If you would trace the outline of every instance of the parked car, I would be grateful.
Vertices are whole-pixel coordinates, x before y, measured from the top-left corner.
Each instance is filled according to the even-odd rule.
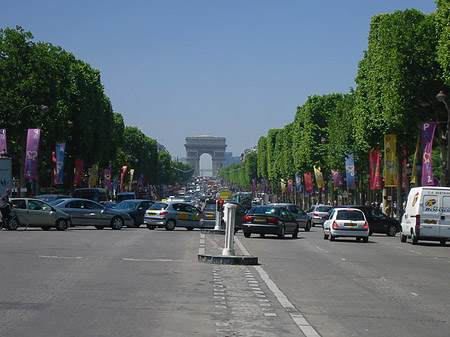
[[[269,204],[271,205],[260,205],[251,208],[243,219],[242,229],[245,237],[248,238],[254,233],[260,234],[261,238],[268,234],[276,235],[280,238],[284,238],[286,234],[292,234],[293,239],[298,236],[299,225],[297,220],[293,214],[284,206]]]
[[[164,228],[167,230],[173,230],[177,227],[184,227],[189,230],[193,230],[195,228],[200,228],[201,211],[190,203],[175,201],[164,202],[156,202],[145,212],[144,221],[148,229],[152,230],[156,228]]]
[[[10,200],[15,210],[18,220],[18,226],[35,227],[40,227],[44,230],[47,230],[53,227],[60,231],[66,230],[71,223],[71,219],[70,215],[41,200],[33,198],[11,198]]]
[[[200,220],[201,228],[214,228],[216,221],[216,205],[215,200],[212,202],[207,202],[204,207],[202,211]],[[225,203],[229,203],[237,205],[235,216],[235,233],[242,228],[243,218],[248,210],[241,205],[234,202],[228,201]],[[225,221],[223,219],[222,223],[224,228]]]
[[[372,235],[374,233],[380,233],[385,234],[388,236],[395,236],[397,232],[401,232],[401,225],[398,220],[388,216],[380,211],[380,210],[374,207],[363,205],[350,205],[346,206],[338,206],[334,208],[344,207],[360,209],[364,214],[369,225],[369,235]]]
[[[120,192],[118,193],[117,194],[117,202],[119,203],[125,200],[134,199],[136,199],[136,195],[135,192]]]
[[[107,190],[103,188],[79,188],[74,191],[74,192],[73,196],[76,198],[80,198],[89,199],[97,202],[106,201],[109,199]]]
[[[310,231],[312,224],[312,220],[311,218],[303,209],[296,205],[291,203],[274,203],[269,205],[282,206],[283,206],[287,208],[296,218],[298,222],[299,226],[299,228],[303,228],[306,231]]]
[[[70,195],[62,194],[41,194],[43,195],[38,195],[33,198],[37,199],[42,200],[48,203],[57,199],[71,198],[71,196]]]
[[[322,226],[329,212],[333,207],[328,205],[313,205],[309,211],[306,213],[311,217],[312,221],[312,225],[313,227],[317,225],[318,225]]]
[[[129,200],[124,200],[115,205],[114,208],[116,210],[123,211],[129,214],[133,220],[134,223],[134,227],[138,228],[142,224],[144,223],[144,217],[146,210],[150,208],[154,203],[153,201],[142,199],[127,199]]]
[[[325,240],[329,238],[332,241],[339,237],[355,237],[357,241],[363,240],[363,242],[368,242],[369,232],[369,225],[363,212],[356,208],[333,208],[331,211],[329,216],[323,225],[324,238]]]
[[[128,213],[112,209],[107,208],[97,202],[88,199],[74,198],[69,199],[60,199],[50,203],[56,208],[63,211],[71,216],[73,226],[94,226],[98,229],[102,229],[106,227],[110,227],[115,230],[120,230],[123,226],[132,227],[134,222]]]

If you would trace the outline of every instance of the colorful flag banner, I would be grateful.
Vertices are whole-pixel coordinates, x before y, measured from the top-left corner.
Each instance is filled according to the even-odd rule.
[[[132,185],[134,174],[135,169],[130,169],[129,175],[130,175],[129,189],[131,190],[132,186]]]
[[[412,170],[411,184],[415,184],[416,182],[416,164],[418,160],[418,154],[420,146],[420,137],[418,137],[417,142],[414,158]]]
[[[296,188],[298,192],[301,192],[302,190],[302,181],[301,176],[299,172],[296,172],[295,174]]]
[[[57,143],[56,146],[55,159],[56,157],[56,178],[55,182],[58,186],[58,184],[63,184],[64,182],[64,171],[65,151],[65,146],[66,146],[65,142],[61,143]]]
[[[76,159],[75,164],[74,174],[74,178],[73,185],[76,186],[81,186],[82,179],[83,173],[84,164],[84,160],[80,159]]]
[[[314,171],[317,185],[319,189],[325,188],[324,187],[324,182],[323,175],[320,168],[317,168],[315,165],[314,167]]]
[[[381,184],[380,165],[380,150],[372,150],[370,153],[370,189],[380,189],[382,188]]]
[[[313,182],[312,173],[305,173],[304,176],[305,185],[306,191],[310,191],[313,190]]]
[[[397,187],[397,171],[395,163],[396,161],[396,135],[385,135],[384,140],[384,145],[385,153],[384,160],[385,182],[385,187]]]
[[[356,188],[356,177],[354,159],[354,155],[353,153],[348,155],[345,161],[346,175],[347,184],[347,188]]]
[[[93,187],[97,186],[98,174],[98,168],[99,164],[97,163],[95,165],[94,163],[91,169],[90,168],[89,182],[88,180],[89,187]]]
[[[40,129],[28,129],[27,142],[26,148],[25,169],[25,173],[24,175],[26,179],[37,179],[38,161],[39,142],[40,138]]]
[[[123,188],[123,182],[126,171],[128,166],[127,165],[123,165],[125,166],[122,166],[122,170],[119,189],[121,192]]]
[[[336,189],[342,187],[344,185],[341,172],[338,170],[332,170],[333,182],[335,190]]]
[[[434,185],[434,182],[432,168],[432,148],[435,130],[436,128],[436,122],[422,122],[421,125],[421,145],[423,157],[422,158],[422,186],[430,186]]]
[[[288,193],[292,193],[293,187],[293,179],[288,179]]]
[[[402,163],[402,185],[401,183],[402,189],[406,189],[407,187],[407,158],[407,153],[405,149],[404,152],[404,158],[405,158]]]
[[[286,181],[283,179],[281,179],[281,190],[283,194],[286,193]]]
[[[0,129],[0,154],[6,154],[7,152],[7,148],[6,133],[6,129]]]

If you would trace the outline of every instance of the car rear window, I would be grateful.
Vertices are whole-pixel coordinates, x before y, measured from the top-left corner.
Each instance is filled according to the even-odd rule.
[[[317,209],[318,212],[329,212],[329,211],[332,207],[323,206],[319,206]]]
[[[216,204],[214,203],[209,203],[204,206],[204,210],[206,210],[215,211],[216,209]]]
[[[339,210],[336,217],[337,220],[349,220],[358,221],[365,220],[362,212],[358,210]]]
[[[152,210],[162,210],[166,209],[168,205],[167,203],[162,203],[158,202],[154,204],[149,208]]]
[[[263,206],[265,207],[256,207],[249,211],[249,214],[260,215],[279,215],[280,213],[280,209],[277,207]]]

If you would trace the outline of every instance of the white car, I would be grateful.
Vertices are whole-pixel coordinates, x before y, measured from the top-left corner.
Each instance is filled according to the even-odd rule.
[[[355,237],[357,241],[363,240],[363,242],[368,242],[369,234],[369,225],[364,214],[361,210],[353,208],[336,208],[331,211],[329,218],[325,221],[323,225],[324,239],[330,239],[330,241],[334,241],[338,237]]]

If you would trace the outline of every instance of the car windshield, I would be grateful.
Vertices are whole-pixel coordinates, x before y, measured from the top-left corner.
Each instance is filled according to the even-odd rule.
[[[116,209],[121,209],[130,210],[135,209],[138,204],[139,203],[125,201],[123,202],[121,202],[114,207]]]
[[[214,203],[209,203],[205,205],[204,210],[215,210],[216,208],[216,204]]]
[[[152,210],[163,210],[167,208],[169,204],[161,202],[158,202],[154,204],[149,208]]]
[[[353,210],[339,210],[336,217],[337,220],[348,220],[359,221],[364,220],[364,216],[362,212],[361,211]]]
[[[249,211],[249,214],[260,215],[279,215],[280,213],[280,209],[277,207],[264,206],[262,207],[256,207]]]

